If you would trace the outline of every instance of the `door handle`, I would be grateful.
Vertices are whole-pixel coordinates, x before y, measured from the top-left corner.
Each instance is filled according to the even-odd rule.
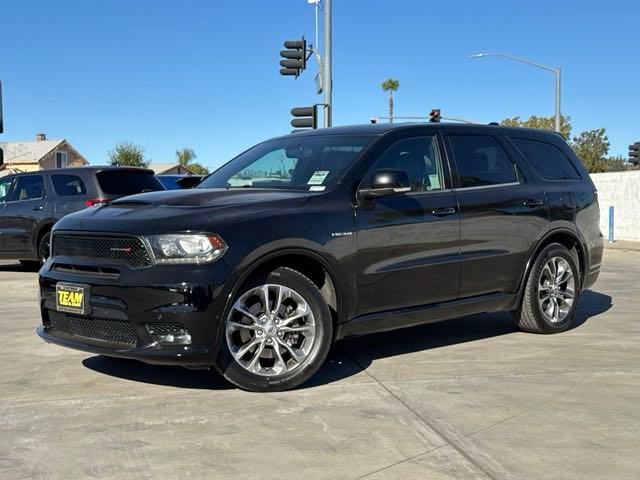
[[[451,215],[456,213],[456,209],[452,207],[447,207],[449,208],[439,208],[432,210],[432,214],[436,216],[442,216]]]
[[[543,200],[535,199],[529,199],[525,201],[524,201],[523,205],[527,207],[536,207],[545,205]]]
[[[44,209],[45,208],[41,205],[42,206],[37,206],[32,208],[33,211],[40,211]]]

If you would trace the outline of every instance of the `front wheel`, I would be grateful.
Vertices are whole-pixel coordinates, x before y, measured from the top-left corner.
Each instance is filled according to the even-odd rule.
[[[575,317],[577,302],[580,292],[580,282],[578,265],[574,257],[567,248],[559,244],[551,244],[542,250],[535,261],[528,278],[520,308],[513,315],[516,323],[520,329],[534,333],[555,333],[563,331],[570,327]]]
[[[313,376],[325,360],[330,347],[333,333],[333,324],[330,311],[319,290],[311,280],[299,272],[285,267],[280,267],[272,272],[252,279],[242,287],[225,319],[224,338],[216,367],[227,380],[245,390],[262,392],[288,390],[301,384]]]

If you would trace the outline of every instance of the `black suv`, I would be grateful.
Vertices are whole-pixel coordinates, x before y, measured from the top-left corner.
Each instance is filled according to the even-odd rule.
[[[151,170],[135,168],[117,167],[81,167],[73,168],[46,170],[0,177],[0,259],[19,259],[27,265],[43,263],[49,255],[50,247],[50,232],[55,222],[67,214],[90,207],[107,203],[122,196],[164,189]]]
[[[521,330],[540,333],[562,332],[573,324],[579,292],[595,283],[599,273],[603,245],[595,187],[575,154],[557,133],[526,129],[445,124],[352,126],[298,133],[257,144],[214,172],[196,189],[136,195],[65,217],[53,229],[52,254],[40,275],[42,320],[38,334],[49,342],[109,356],[132,358],[155,364],[178,364],[194,368],[215,367],[226,379],[246,390],[269,391],[293,388],[311,377],[324,361],[332,343],[344,337],[382,331],[483,312],[510,311]]]

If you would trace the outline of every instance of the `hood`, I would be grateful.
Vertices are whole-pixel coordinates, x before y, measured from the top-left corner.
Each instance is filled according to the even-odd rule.
[[[64,217],[55,226],[55,230],[72,230],[114,232],[138,234],[150,234],[170,231],[207,230],[257,218],[264,218],[277,212],[282,213],[284,209],[303,204],[316,194],[303,191],[286,191],[243,189],[236,190],[226,189],[197,189],[193,190],[158,191],[124,197],[104,206],[88,208]]]

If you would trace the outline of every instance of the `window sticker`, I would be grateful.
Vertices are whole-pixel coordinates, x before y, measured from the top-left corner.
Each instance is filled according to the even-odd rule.
[[[433,190],[437,189],[441,189],[439,174],[429,174],[430,189]]]
[[[323,170],[319,170],[321,171],[315,171],[315,172],[308,181],[307,184],[310,185],[321,185],[329,174],[331,172]]]
[[[325,190],[327,188],[324,186],[310,186],[309,191],[314,192],[321,192]]]

